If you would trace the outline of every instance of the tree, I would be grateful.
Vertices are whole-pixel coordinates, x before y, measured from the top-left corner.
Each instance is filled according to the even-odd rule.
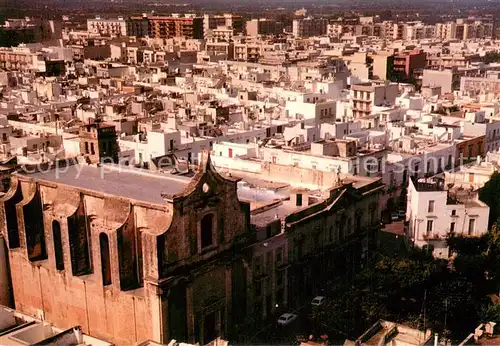
[[[479,192],[479,199],[485,203],[490,207],[489,224],[490,230],[493,225],[500,217],[500,172],[496,172],[492,174],[491,178],[484,186]]]

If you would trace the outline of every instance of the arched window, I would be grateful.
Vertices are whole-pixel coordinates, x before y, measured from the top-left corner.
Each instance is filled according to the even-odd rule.
[[[90,252],[91,254],[91,239],[89,234],[88,219],[85,212],[85,207],[82,199],[77,211],[67,219],[68,227],[68,233],[70,254],[72,270],[72,275],[77,276],[86,275],[92,272],[92,266]]]
[[[52,231],[53,235],[54,249],[56,268],[58,270],[64,270],[64,265],[63,248],[61,234],[61,230],[60,223],[56,220],[55,219],[52,223]]]
[[[24,223],[28,258],[31,262],[43,260],[47,260],[47,255],[45,243],[45,237],[43,225],[43,221],[42,202],[39,193],[38,191],[31,201],[23,207]]]
[[[202,218],[201,223],[201,248],[203,249],[212,245],[213,245],[213,214],[207,214]]]
[[[101,266],[103,285],[104,286],[110,285],[112,283],[111,274],[110,258],[109,241],[108,237],[105,233],[101,233],[99,236],[100,249],[101,261]]]

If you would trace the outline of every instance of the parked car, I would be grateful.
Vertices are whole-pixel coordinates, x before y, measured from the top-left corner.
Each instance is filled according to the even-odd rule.
[[[282,314],[278,319],[277,322],[279,326],[285,326],[289,325],[296,320],[298,316],[296,314],[290,313],[284,313],[286,314]]]
[[[315,297],[311,302],[311,305],[316,306],[321,306],[325,301],[325,297],[323,296],[319,296]]]

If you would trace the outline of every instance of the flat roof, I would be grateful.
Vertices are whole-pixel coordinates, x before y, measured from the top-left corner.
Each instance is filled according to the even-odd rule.
[[[168,175],[130,168],[125,166],[111,165],[103,165],[99,167],[91,165],[82,164],[78,164],[58,169],[52,169],[46,172],[39,172],[31,174],[21,174],[37,180],[61,184],[81,189],[89,190],[148,203],[164,205],[166,201],[162,198],[162,194],[174,195],[183,191],[191,179],[187,177]]]

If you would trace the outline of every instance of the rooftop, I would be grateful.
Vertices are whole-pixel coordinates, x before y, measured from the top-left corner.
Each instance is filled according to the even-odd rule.
[[[356,340],[356,344],[377,346],[397,344],[412,345],[416,346],[423,345],[431,338],[431,331],[427,330],[425,333],[419,330],[410,328],[402,325],[387,321],[381,320],[377,322]]]
[[[191,179],[181,176],[166,175],[138,169],[115,165],[107,165],[97,166],[82,164],[76,164],[67,167],[29,174],[29,177],[41,181],[62,184],[84,190],[97,191],[102,193],[130,199],[142,202],[164,205],[165,201],[162,196],[162,194],[174,195],[183,192]]]

